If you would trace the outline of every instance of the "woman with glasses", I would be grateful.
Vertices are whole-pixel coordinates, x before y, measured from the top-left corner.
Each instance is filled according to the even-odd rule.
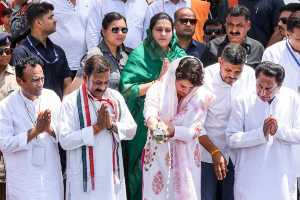
[[[126,141],[123,146],[125,167],[125,173],[127,176],[127,186],[129,199],[141,199],[142,180],[141,155],[146,141],[147,133],[147,129],[145,125],[143,114],[145,95],[147,91],[155,82],[160,80],[167,70],[169,62],[186,55],[183,49],[180,48],[176,43],[176,39],[173,33],[173,22],[170,16],[165,13],[159,13],[151,17],[150,26],[147,32],[148,34],[146,39],[130,54],[125,67],[121,74],[120,87],[120,91],[124,96],[128,106],[138,126],[135,138],[130,141]]]
[[[102,22],[102,29],[101,31],[102,39],[97,47],[91,49],[88,54],[98,54],[103,56],[107,60],[111,67],[111,74],[110,78],[109,87],[118,90],[119,86],[120,74],[126,63],[128,58],[128,54],[130,53],[131,49],[125,47],[123,43],[126,37],[128,30],[125,17],[120,14],[116,12],[111,12],[106,14]]]

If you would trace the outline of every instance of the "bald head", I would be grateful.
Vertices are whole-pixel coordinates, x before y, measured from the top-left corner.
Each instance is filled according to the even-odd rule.
[[[192,16],[194,18],[196,18],[195,14],[191,8],[185,7],[183,8],[181,8],[177,10],[174,14],[174,20],[175,20],[179,18],[180,18],[181,15],[185,15]]]

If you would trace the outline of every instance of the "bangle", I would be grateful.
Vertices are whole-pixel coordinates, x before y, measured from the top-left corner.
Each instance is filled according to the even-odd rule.
[[[211,156],[215,156],[213,155],[217,153],[221,151],[218,149],[216,149],[211,152]]]

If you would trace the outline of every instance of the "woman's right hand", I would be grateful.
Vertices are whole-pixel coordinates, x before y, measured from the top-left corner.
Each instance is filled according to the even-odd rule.
[[[169,66],[169,62],[170,63],[168,59],[169,58],[164,58],[160,74],[158,80],[162,80],[161,79],[168,70]]]

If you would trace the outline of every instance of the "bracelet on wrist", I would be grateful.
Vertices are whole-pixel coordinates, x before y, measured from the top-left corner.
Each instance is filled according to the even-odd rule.
[[[211,156],[213,156],[219,152],[221,151],[218,149],[216,149],[211,152]]]

